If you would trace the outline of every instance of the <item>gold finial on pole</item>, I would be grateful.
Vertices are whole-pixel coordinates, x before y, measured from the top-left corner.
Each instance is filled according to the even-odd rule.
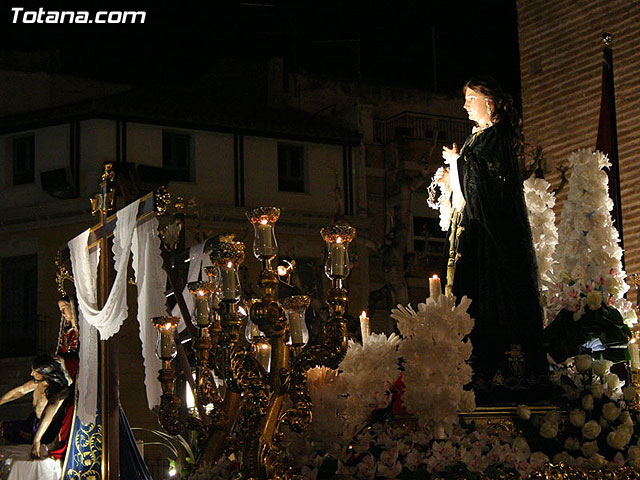
[[[64,281],[67,280],[74,282],[73,276],[68,267],[63,263],[62,258],[62,252],[58,250],[55,257],[56,273],[56,280],[57,286],[59,293],[63,296],[67,296],[66,290],[64,287]]]
[[[613,40],[612,34],[608,32],[604,32],[602,35],[602,40],[605,46],[606,47],[611,48]]]

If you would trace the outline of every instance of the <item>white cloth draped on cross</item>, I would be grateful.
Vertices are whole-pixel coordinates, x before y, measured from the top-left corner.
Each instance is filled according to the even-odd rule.
[[[157,231],[158,221],[156,217],[137,225],[137,214],[140,201],[136,200],[117,212],[113,244],[114,266],[117,274],[103,309],[97,308],[97,270],[99,255],[97,249],[92,252],[88,250],[89,229],[68,242],[79,307],[80,349],[80,366],[78,376],[78,416],[84,424],[94,422],[97,410],[98,346],[96,329],[102,340],[106,340],[118,332],[128,314],[127,301],[127,268],[131,252],[133,256],[132,262],[138,292],[138,318],[145,371],[145,382],[148,404],[150,409],[160,404],[161,386],[157,378],[161,363],[154,353],[155,332],[150,319],[166,314],[165,297],[166,274],[163,269],[160,253],[160,242]]]

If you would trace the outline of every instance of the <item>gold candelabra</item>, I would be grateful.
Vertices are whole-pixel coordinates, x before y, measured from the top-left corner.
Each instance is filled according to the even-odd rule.
[[[247,211],[247,217],[254,227],[253,254],[261,263],[258,285],[262,291],[261,297],[248,302],[248,312],[241,307],[238,268],[244,260],[244,244],[225,236],[206,246],[214,267],[207,269],[208,281],[189,283],[188,288],[195,298],[193,321],[198,330],[193,345],[196,368],[196,400],[202,405],[208,405],[208,418],[190,422],[174,391],[175,375],[171,364],[175,355],[175,320],[165,316],[154,320],[158,333],[158,354],[164,363],[159,377],[164,391],[158,420],[169,433],[178,433],[188,424],[199,430],[198,465],[214,462],[230,448],[241,461],[242,473],[249,479],[296,479],[288,465],[282,443],[287,428],[299,432],[308,428],[312,418],[312,404],[307,388],[307,370],[316,366],[337,367],[346,354],[347,342],[345,314],[349,296],[343,282],[350,272],[348,248],[356,233],[354,228],[342,225],[322,228],[321,234],[327,245],[327,257],[324,270],[331,283],[327,298],[329,317],[324,323],[322,344],[307,345],[309,334],[303,317],[310,301],[309,296],[301,295],[278,299],[279,274],[272,264],[279,251],[273,228],[281,213],[277,207],[261,207]],[[213,374],[223,382],[215,384]],[[286,266],[296,266],[290,258]]]

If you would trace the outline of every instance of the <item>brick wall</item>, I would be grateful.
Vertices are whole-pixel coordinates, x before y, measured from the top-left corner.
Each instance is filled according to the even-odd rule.
[[[640,181],[640,136],[638,132],[640,125],[640,1],[634,0],[517,0],[524,129],[527,143],[543,146],[547,160],[545,177],[556,186],[560,182],[554,166],[565,160],[571,152],[580,148],[595,148],[601,92],[602,33],[606,31],[613,35],[613,50],[620,165],[626,269],[628,273],[640,272]],[[566,198],[566,187],[559,197],[559,203]]]

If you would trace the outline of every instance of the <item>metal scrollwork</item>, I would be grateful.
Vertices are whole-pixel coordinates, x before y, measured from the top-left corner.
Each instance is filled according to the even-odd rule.
[[[168,191],[165,186],[160,186],[154,194],[155,205],[155,209],[156,213],[160,216],[165,215],[169,206],[171,203],[171,195]]]

